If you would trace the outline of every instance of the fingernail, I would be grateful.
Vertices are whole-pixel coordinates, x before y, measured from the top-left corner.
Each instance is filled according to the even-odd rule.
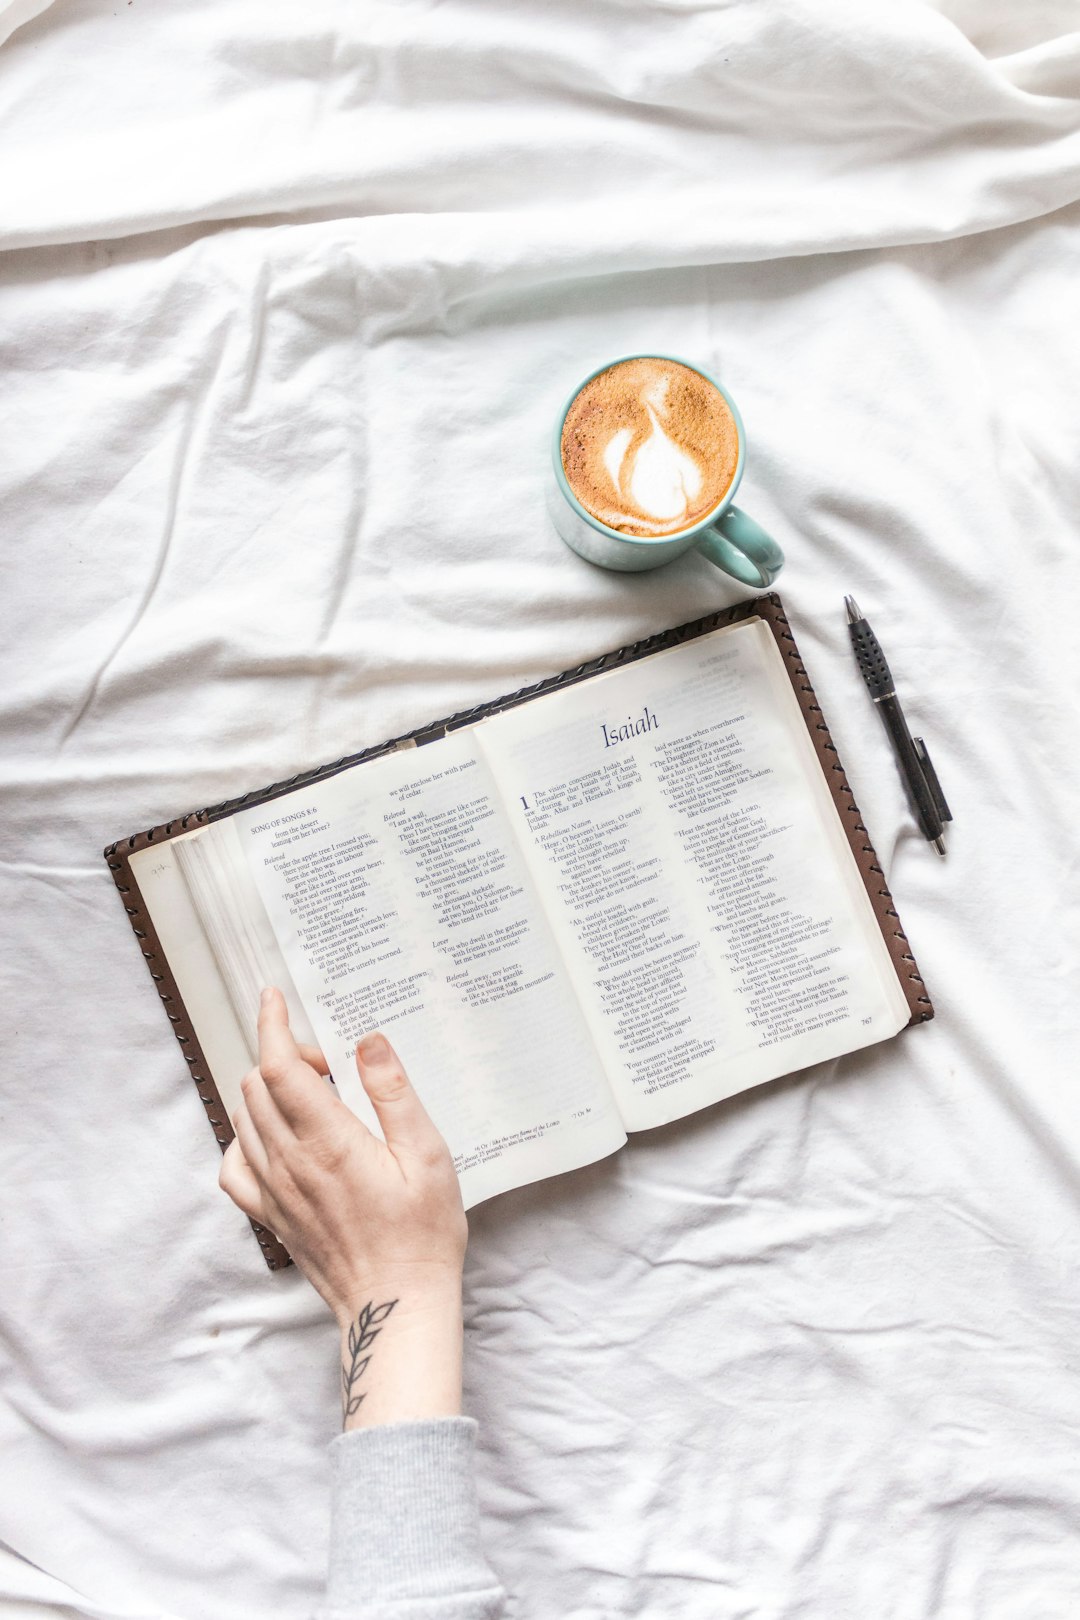
[[[379,1033],[374,1033],[363,1036],[357,1046],[358,1055],[363,1062],[375,1063],[385,1059],[388,1053],[388,1044],[385,1038]]]
[[[270,1001],[273,994],[272,988],[262,988],[260,999],[261,1005],[265,1007]]]

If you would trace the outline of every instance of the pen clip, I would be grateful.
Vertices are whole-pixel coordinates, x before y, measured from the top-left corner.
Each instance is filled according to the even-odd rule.
[[[912,742],[928,788],[932,799],[942,822],[950,822],[953,818],[947,802],[944,796],[937,774],[924,743],[922,737],[912,737]]]

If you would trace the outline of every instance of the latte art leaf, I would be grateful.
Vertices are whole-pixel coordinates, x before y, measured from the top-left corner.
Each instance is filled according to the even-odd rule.
[[[695,460],[665,434],[652,408],[647,407],[652,432],[637,451],[630,478],[630,493],[636,505],[653,518],[664,520],[682,517],[700,493],[703,479]]]
[[[626,453],[634,435],[633,427],[626,427],[618,430],[609,441],[604,451],[604,462],[609,472],[617,494],[621,494],[621,484],[622,468]]]

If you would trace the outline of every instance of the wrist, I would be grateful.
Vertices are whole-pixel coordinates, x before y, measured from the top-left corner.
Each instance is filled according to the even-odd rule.
[[[386,1320],[392,1315],[399,1324],[461,1311],[462,1271],[460,1267],[418,1264],[382,1269],[349,1282],[332,1302],[333,1313],[343,1338],[365,1307],[373,1303],[376,1308],[393,1301],[393,1307]]]
[[[414,1269],[403,1277],[388,1276],[359,1290],[350,1290],[349,1300],[336,1312],[339,1326],[343,1425],[348,1429],[386,1423],[458,1415],[461,1409],[462,1307],[460,1275],[419,1276]]]

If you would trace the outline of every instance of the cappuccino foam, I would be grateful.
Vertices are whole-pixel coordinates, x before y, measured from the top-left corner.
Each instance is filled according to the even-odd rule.
[[[561,462],[572,493],[586,510],[611,528],[641,537],[672,535],[692,526],[719,505],[734,479],[739,453],[738,428],[725,398],[707,378],[676,361],[647,356],[619,362],[586,382],[566,412],[561,438]]]

